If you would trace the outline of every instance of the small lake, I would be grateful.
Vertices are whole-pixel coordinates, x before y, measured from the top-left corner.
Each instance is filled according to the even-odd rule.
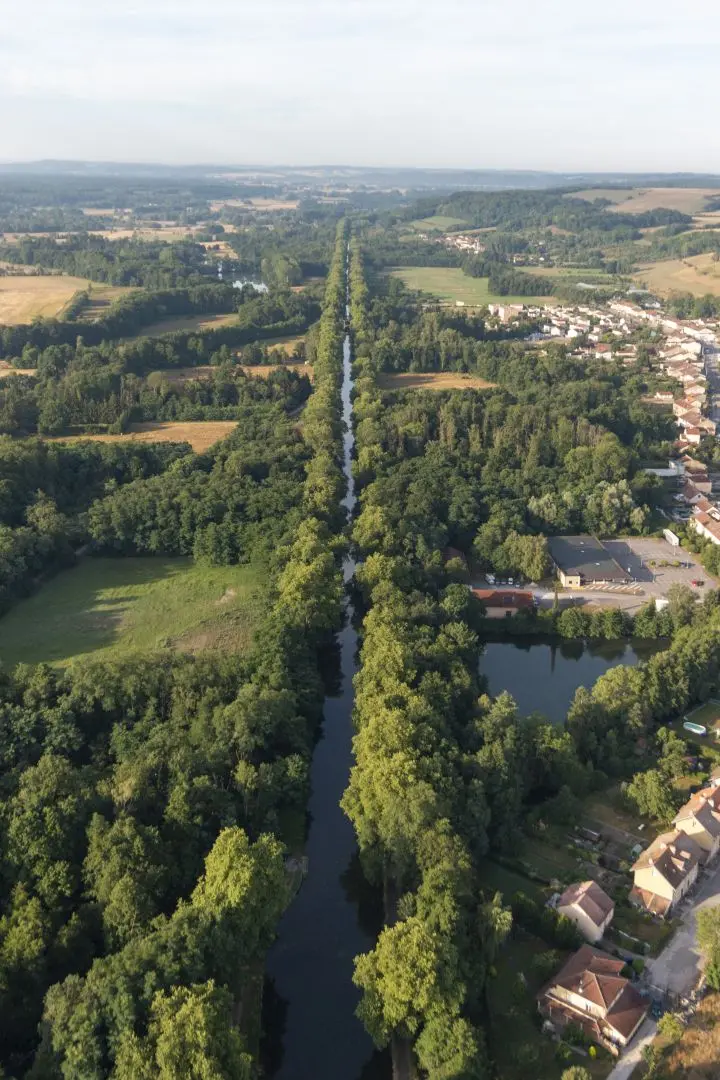
[[[506,690],[514,697],[523,716],[537,710],[556,723],[562,723],[578,687],[591,687],[598,677],[619,664],[634,665],[667,648],[669,643],[664,640],[600,642],[588,644],[580,641],[562,641],[531,637],[486,641],[480,661],[480,673],[486,677],[490,694],[494,696]]]

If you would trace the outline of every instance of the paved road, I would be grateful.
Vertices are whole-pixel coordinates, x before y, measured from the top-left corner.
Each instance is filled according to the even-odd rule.
[[[643,1023],[627,1051],[621,1057],[606,1080],[628,1080],[636,1067],[642,1059],[642,1051],[655,1037],[657,1028],[656,1023],[653,1019],[648,1017]]]
[[[701,955],[696,940],[696,919],[698,911],[720,904],[720,866],[716,866],[712,873],[702,882],[692,902],[692,906],[682,915],[683,925],[678,929],[668,945],[656,959],[648,963],[647,968],[648,981],[653,985],[680,995],[688,993],[696,983],[701,969]]]

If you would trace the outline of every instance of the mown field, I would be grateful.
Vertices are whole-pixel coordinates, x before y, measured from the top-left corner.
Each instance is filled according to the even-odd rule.
[[[0,619],[0,657],[6,670],[19,662],[63,664],[82,658],[112,658],[137,651],[170,647],[192,652],[215,647],[239,652],[248,647],[262,610],[263,576],[257,568],[245,566],[207,567],[194,565],[190,559],[139,558],[88,558],[44,584],[35,595],[19,603]]]
[[[712,254],[707,253],[682,259],[666,260],[638,267],[634,277],[646,287],[660,295],[668,295],[673,292],[689,292],[697,296],[709,294],[720,295],[720,263],[713,260]]]
[[[150,373],[151,377],[156,378],[164,376],[170,384],[179,384],[194,380],[205,379],[212,377],[213,373],[219,370],[219,366],[207,365],[200,365],[193,367],[158,370]],[[281,364],[244,365],[237,365],[244,373],[253,377],[266,378],[273,372],[279,370],[290,370],[307,376],[312,383],[314,376],[314,370],[312,365],[301,362],[288,362]],[[0,368],[0,378],[4,374]]]
[[[474,278],[467,275],[459,268],[433,267],[402,267],[393,269],[391,273],[401,279],[408,288],[425,293],[442,301],[459,302],[471,306],[481,306],[491,303],[531,303],[540,304],[553,302],[553,297],[498,296],[489,292],[488,278]]]
[[[204,314],[169,317],[150,324],[141,328],[137,333],[122,340],[131,340],[138,337],[157,336],[176,332],[199,331],[217,328],[235,323],[238,316],[234,313],[228,314]]]
[[[409,226],[417,231],[443,231],[460,226],[470,225],[466,220],[455,217],[443,215],[434,215],[423,219],[419,219],[409,222]]]
[[[77,440],[104,442],[131,441],[148,442],[188,442],[196,452],[201,453],[229,435],[237,426],[234,421],[178,421],[176,422],[149,422],[132,425],[130,431],[121,435],[103,434],[94,434],[70,436],[51,436],[50,441],[72,442]]]
[[[571,194],[573,198],[581,198],[591,201],[598,198],[608,199],[614,203],[612,211],[624,213],[641,213],[661,208],[678,210],[683,213],[696,214],[704,210],[710,197],[720,197],[720,190],[709,188],[673,188],[654,187],[625,189],[608,188],[589,189]]]
[[[399,390],[422,389],[436,390],[471,389],[484,389],[493,388],[497,385],[478,376],[466,373],[446,372],[429,372],[427,373],[381,373],[377,379],[379,387],[384,390]]]
[[[115,299],[129,290],[122,287],[101,286],[78,277],[59,275],[46,276],[26,275],[10,275],[0,277],[0,324],[13,325],[29,323],[38,317],[50,318],[60,316],[64,308],[76,292],[92,287],[93,297],[102,300]]]

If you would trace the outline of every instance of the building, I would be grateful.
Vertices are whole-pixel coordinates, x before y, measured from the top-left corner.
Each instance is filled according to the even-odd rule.
[[[623,569],[596,538],[589,535],[552,537],[548,541],[549,553],[563,586],[570,588],[578,588],[595,584],[628,584],[632,579],[630,572]]]
[[[713,860],[720,849],[720,787],[712,784],[693,795],[673,819],[673,823],[696,842],[701,847],[701,863]]]
[[[664,917],[670,912],[695,883],[703,857],[703,851],[696,837],[689,836],[682,828],[658,836],[639,857],[633,866],[634,884],[629,895],[630,901],[647,912]]]
[[[486,615],[490,618],[501,618],[515,613],[522,610],[533,610],[534,606],[533,595],[529,592],[514,590],[503,591],[502,589],[486,589],[472,588],[473,595],[483,603],[486,609]]]
[[[571,1024],[579,1026],[590,1039],[602,1045],[616,1055],[632,1038],[648,1012],[649,1004],[621,974],[624,962],[586,944],[577,951],[538,996],[538,1010],[559,1030]]]
[[[716,545],[720,545],[720,521],[716,510],[714,514],[711,507],[710,512],[697,504],[694,515],[689,521],[689,525],[698,533]]]
[[[585,938],[594,944],[601,940],[614,915],[614,902],[595,881],[590,880],[569,886],[561,896],[556,909],[558,913],[573,921]]]

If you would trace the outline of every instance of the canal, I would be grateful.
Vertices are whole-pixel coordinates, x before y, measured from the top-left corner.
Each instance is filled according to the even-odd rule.
[[[598,677],[619,664],[634,665],[667,648],[668,641],[600,642],[589,644],[578,641],[559,641],[534,637],[486,641],[480,661],[480,670],[487,680],[488,692],[494,696],[506,690],[513,695],[523,716],[537,710],[556,723],[563,723],[578,686],[591,687]]]
[[[353,607],[347,601],[345,627],[338,635],[341,664],[340,692],[325,700],[322,732],[313,757],[311,771],[310,823],[307,841],[308,874],[298,894],[281,920],[277,940],[268,957],[264,1009],[267,1049],[264,1062],[266,1073],[278,1080],[381,1080],[390,1074],[386,1055],[379,1055],[354,1012],[360,997],[352,982],[354,956],[373,947],[379,928],[363,909],[363,884],[357,861],[357,846],[354,830],[339,804],[349,780],[352,757],[353,677],[356,671],[357,635],[352,626]],[[352,426],[352,371],[350,338],[346,336],[343,345],[342,405],[344,428],[344,471],[347,491],[342,503],[351,515],[355,502],[351,463],[354,441]],[[347,557],[343,567],[344,581],[350,581],[355,564]]]

